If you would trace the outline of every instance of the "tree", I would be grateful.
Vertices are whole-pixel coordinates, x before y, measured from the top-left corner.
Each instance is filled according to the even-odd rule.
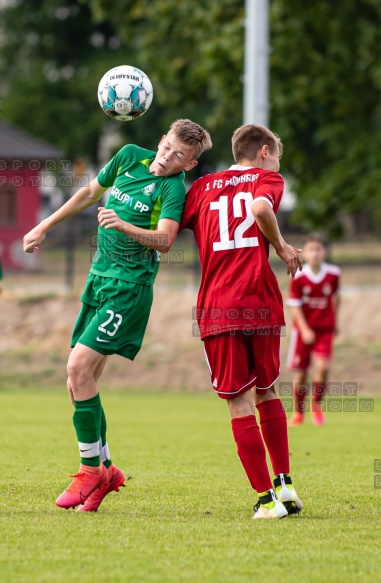
[[[316,227],[328,231],[333,238],[343,233],[342,215],[347,214],[355,215],[364,211],[372,214],[375,226],[380,224],[381,212],[381,4],[376,0],[347,0],[333,3],[328,0],[306,3],[301,0],[273,0],[271,15],[271,119],[286,144],[283,166],[293,178],[298,196],[298,205],[293,219],[307,228]]]
[[[154,99],[160,107],[163,131],[175,117],[188,117],[197,122],[205,125],[212,131],[215,145],[206,158],[211,162],[232,161],[230,142],[232,131],[242,123],[243,20],[244,6],[241,0],[208,0],[192,2],[179,2],[175,0],[119,0],[117,10],[106,0],[87,0],[97,23],[111,22],[126,45],[135,49],[136,63],[129,58],[128,64],[135,64],[147,73],[154,85]]]
[[[270,57],[271,125],[281,135],[286,147],[282,168],[291,177],[298,196],[298,202],[294,220],[306,228],[322,228],[334,237],[343,233],[342,215],[370,211],[378,224],[381,217],[380,193],[381,165],[380,155],[381,147],[381,3],[377,0],[343,0],[334,4],[328,0],[306,3],[301,0],[271,0],[271,52]],[[213,131],[219,155],[229,159],[231,130],[241,123],[243,39],[243,2],[227,0],[179,3],[175,0],[123,0],[117,13],[113,12],[106,0],[91,2],[96,19],[111,18],[123,39],[134,37],[134,44],[139,47],[138,55],[150,71],[161,104],[195,111]],[[229,149],[219,146],[222,141]]]
[[[94,159],[101,129],[108,123],[115,127],[115,121],[107,121],[95,104],[97,83],[105,71],[119,64],[135,64],[149,75],[154,85],[154,101],[148,113],[137,121],[119,125],[124,138],[154,148],[171,121],[179,117],[189,117],[206,126],[212,133],[214,147],[199,166],[232,162],[230,139],[233,130],[242,123],[242,95],[244,2],[240,0],[183,0],[120,0],[116,5],[104,0],[83,0],[79,3],[63,0],[58,8],[55,0],[24,0],[3,10],[0,32],[4,44],[0,49],[0,71],[8,80],[2,91],[5,117],[60,145],[66,152],[77,155],[91,152]],[[342,234],[342,214],[370,213],[375,225],[381,224],[381,159],[381,3],[377,0],[343,0],[333,3],[328,0],[307,3],[300,0],[271,0],[270,108],[270,126],[281,135],[285,148],[282,171],[291,177],[298,199],[294,220],[303,227],[327,230],[333,238]]]
[[[63,155],[72,157],[85,156],[96,160],[99,135],[107,120],[97,105],[97,86],[102,75],[117,62],[123,62],[124,54],[119,39],[110,23],[93,24],[89,8],[84,3],[74,3],[70,0],[61,0],[58,6],[56,0],[22,0],[22,2],[12,3],[2,9],[0,21],[0,36],[2,40],[0,51],[2,114],[10,121],[26,130],[59,146]]]

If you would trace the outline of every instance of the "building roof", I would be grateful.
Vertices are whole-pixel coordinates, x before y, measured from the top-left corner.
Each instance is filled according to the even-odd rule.
[[[50,159],[59,157],[60,152],[56,147],[17,128],[0,119],[0,159]]]

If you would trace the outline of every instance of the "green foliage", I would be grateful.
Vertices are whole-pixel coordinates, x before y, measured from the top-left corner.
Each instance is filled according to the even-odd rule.
[[[281,170],[291,177],[299,199],[293,221],[305,228],[319,228],[327,231],[332,238],[340,237],[344,229],[343,215],[371,214],[374,228],[381,222],[381,192],[379,187],[381,175],[381,5],[377,0],[306,3],[299,0],[271,0],[271,51],[270,55],[271,125],[282,137],[286,148]],[[157,98],[164,110],[169,104],[193,115],[212,130],[219,159],[230,160],[230,132],[241,123],[244,3],[236,1],[177,2],[173,0],[144,1],[124,0],[116,13],[106,0],[96,0],[90,4],[99,22],[111,20],[125,40],[133,39],[157,89]]]
[[[272,124],[282,137],[286,145],[282,168],[293,177],[299,198],[295,220],[308,228],[317,227],[328,230],[333,237],[342,234],[342,214],[356,214],[365,210],[372,214],[375,226],[381,220],[381,191],[379,186],[381,174],[381,4],[375,0],[349,0],[333,3],[328,0],[306,3],[299,0],[273,0],[271,4],[271,114]]]
[[[56,508],[53,501],[69,482],[68,474],[77,470],[78,452],[71,420],[72,408],[65,392],[28,390],[1,392],[2,418],[0,431],[3,464],[0,503],[2,534],[0,545],[1,583],[65,583],[69,581],[87,583],[112,581],[116,583],[250,583],[260,581],[291,583],[308,581],[312,583],[378,583],[380,579],[377,546],[379,542],[380,491],[373,488],[374,459],[380,455],[376,439],[381,422],[379,399],[374,413],[331,413],[326,426],[318,428],[308,423],[290,432],[293,476],[305,508],[300,516],[278,521],[252,521],[252,507],[258,497],[251,489],[237,457],[225,403],[213,396],[124,394],[104,391],[102,397],[108,420],[110,449],[114,460],[126,473],[126,487],[108,496],[96,514],[85,515]]]
[[[193,2],[169,0],[121,0],[116,5],[104,0],[61,1],[58,7],[56,0],[20,0],[1,9],[0,85],[4,117],[60,146],[66,155],[96,157],[101,130],[115,127],[116,122],[107,120],[96,104],[97,83],[105,71],[118,64],[135,64],[148,74],[154,84],[154,101],[149,112],[137,122],[119,124],[123,139],[153,148],[170,123],[178,117],[189,117],[208,127],[212,134],[215,148],[200,161],[201,172],[210,171],[212,165],[231,162],[230,139],[232,132],[242,121],[242,86],[244,27],[244,2],[237,0],[197,0]],[[325,0],[309,3],[298,0],[270,0],[270,89],[271,95],[270,126],[281,135],[285,148],[282,171],[292,179],[298,198],[294,221],[305,228],[322,228],[334,238],[343,232],[343,215],[371,215],[374,227],[381,224],[381,20],[381,3],[377,0],[341,0],[335,3]]]
[[[111,22],[126,45],[136,50],[136,62],[151,78],[154,88],[154,99],[160,108],[162,133],[176,117],[188,117],[204,125],[212,132],[215,148],[206,156],[209,162],[232,161],[230,141],[233,130],[242,123],[243,24],[244,10],[243,2],[236,0],[209,0],[193,2],[178,2],[174,0],[161,0],[153,2],[149,0],[120,0],[117,11],[107,0],[86,0],[98,23]]]
[[[83,4],[64,0],[57,6],[56,0],[23,0],[2,10],[0,29],[1,35],[4,40],[0,53],[2,112],[7,119],[26,130],[59,146],[64,155],[73,156],[87,155],[94,160],[97,150],[98,135],[105,122],[97,105],[97,83],[111,60],[123,59],[115,33],[107,23],[93,25],[89,8]]]
[[[133,47],[127,51],[111,22],[93,23],[89,7],[83,2],[75,3],[65,0],[58,6],[56,0],[23,0],[1,11],[0,30],[5,41],[0,49],[2,112],[7,119],[27,131],[59,146],[63,155],[73,158],[83,156],[93,161],[97,161],[99,140],[103,131],[115,130],[115,122],[107,119],[98,105],[97,89],[100,78],[109,69],[126,61],[126,52],[131,55],[131,62],[135,62],[136,58]],[[155,104],[152,108],[153,118],[137,125],[145,139],[157,125],[155,121]],[[127,131],[120,124],[120,129],[124,129],[126,141],[135,141],[136,125],[130,123]],[[158,136],[155,140],[146,147],[156,147]]]

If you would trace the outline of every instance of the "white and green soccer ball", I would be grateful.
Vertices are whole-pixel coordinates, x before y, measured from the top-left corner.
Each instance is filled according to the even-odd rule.
[[[153,88],[150,80],[144,72],[133,66],[124,65],[110,69],[102,78],[98,87],[98,97],[99,103],[104,112],[111,117],[119,121],[130,121],[139,117],[147,111],[151,104],[153,96]]]

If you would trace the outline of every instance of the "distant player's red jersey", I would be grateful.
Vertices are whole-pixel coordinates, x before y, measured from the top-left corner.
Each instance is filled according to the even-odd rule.
[[[319,274],[314,274],[308,265],[304,265],[303,270],[297,273],[295,277],[291,282],[289,296],[286,303],[291,306],[301,306],[307,322],[311,329],[318,331],[329,331],[333,332],[335,328],[335,315],[333,303],[333,297],[337,294],[339,289],[340,271],[338,267],[323,262]]]
[[[254,200],[265,200],[276,213],[279,208],[284,186],[283,178],[276,172],[240,166],[232,166],[230,169],[202,177],[193,184],[187,196],[180,229],[188,228],[193,230],[200,256],[202,276],[197,304],[197,320],[199,325],[201,338],[232,330],[246,330],[248,334],[255,329],[280,327],[284,325],[284,318],[282,298],[277,281],[268,261],[269,243],[258,227],[251,209]]]

